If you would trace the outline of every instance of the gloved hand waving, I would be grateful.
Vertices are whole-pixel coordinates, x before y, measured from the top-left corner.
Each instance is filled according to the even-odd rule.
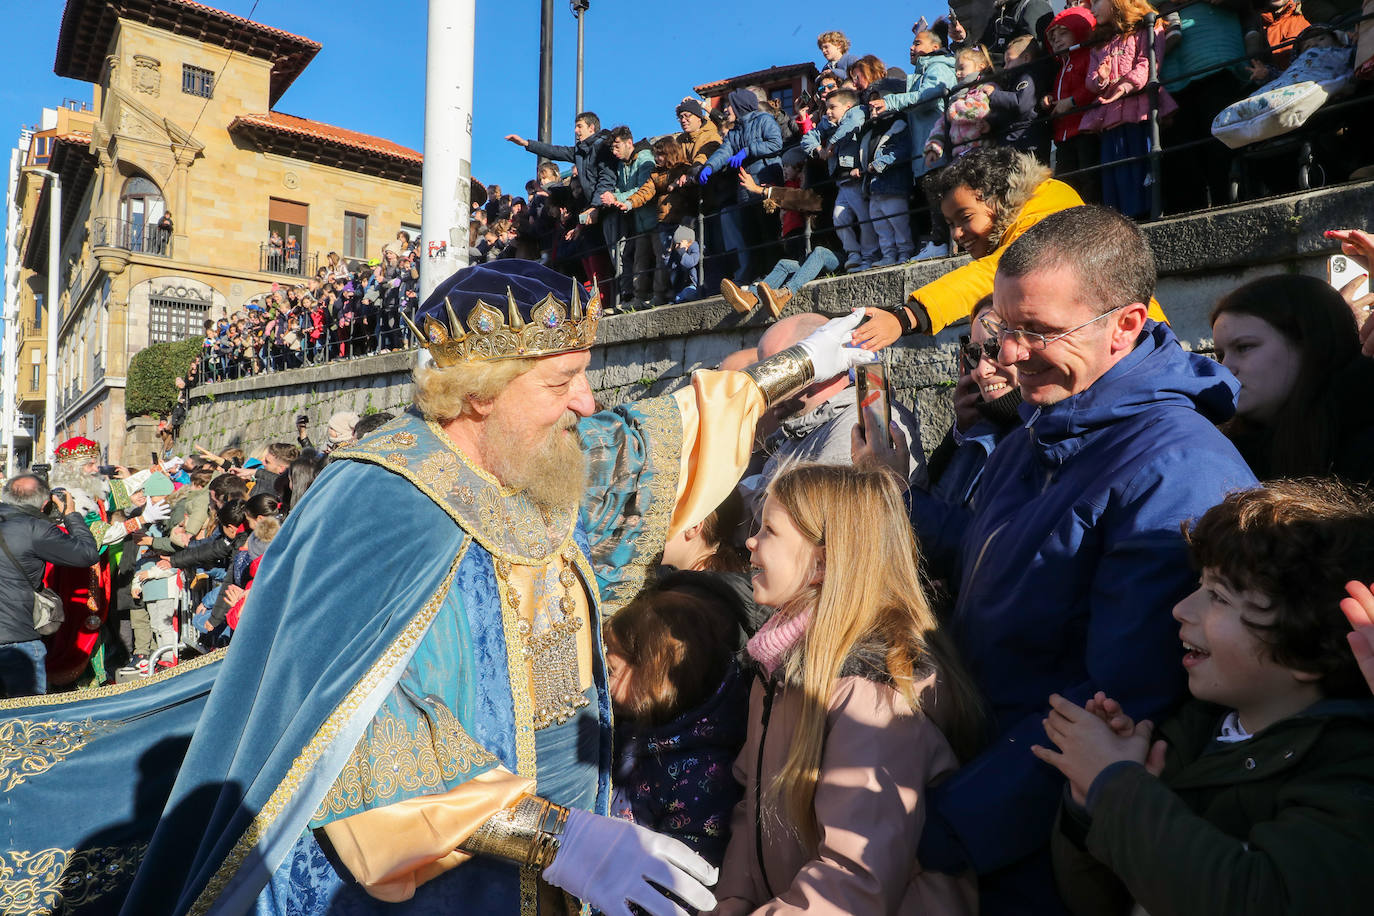
[[[864,310],[860,308],[853,311],[850,315],[830,320],[799,343],[811,358],[815,381],[827,380],[858,366],[870,364],[879,360],[876,353],[852,345],[852,332],[864,319]]]

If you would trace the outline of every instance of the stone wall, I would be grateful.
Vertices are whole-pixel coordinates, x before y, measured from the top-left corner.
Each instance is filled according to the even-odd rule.
[[[1258,276],[1285,271],[1325,276],[1325,257],[1334,247],[1321,236],[1324,229],[1366,225],[1374,207],[1374,183],[1350,185],[1156,222],[1144,228],[1161,270],[1157,295],[1185,346],[1205,351],[1212,347],[1207,313],[1220,294]],[[319,367],[203,386],[194,390],[192,408],[182,435],[187,448],[199,444],[216,450],[235,444],[250,448],[272,440],[295,441],[295,416],[309,414],[312,434],[319,442],[330,412],[398,410],[409,404],[412,354],[391,354]],[[718,297],[697,302],[606,318],[602,323],[587,375],[602,404],[611,405],[680,388],[694,369],[713,367],[732,351],[755,345],[768,323],[759,310],[747,317],[736,314]],[[933,448],[951,421],[950,392],[956,375],[955,350],[961,325],[932,338],[907,338],[890,349],[891,376],[897,397],[921,415],[924,446]],[[853,306],[889,304],[964,261],[939,260],[817,281],[795,298],[787,310],[842,314]]]

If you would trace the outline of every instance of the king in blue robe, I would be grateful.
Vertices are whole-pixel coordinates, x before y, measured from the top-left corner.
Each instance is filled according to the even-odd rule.
[[[505,484],[466,452],[446,425],[416,409],[339,454],[291,514],[265,557],[230,650],[190,673],[147,686],[141,705],[122,692],[108,720],[94,704],[69,701],[43,710],[53,723],[99,723],[80,749],[29,781],[28,791],[52,790],[60,768],[93,767],[103,738],[122,733],[124,750],[193,736],[146,852],[140,843],[157,780],[144,781],[144,803],[117,836],[124,851],[97,907],[70,907],[59,889],[73,869],[58,865],[46,912],[112,912],[134,863],[142,859],[122,913],[553,913],[580,906],[570,895],[542,880],[569,812],[607,813],[612,727],[599,625],[638,592],[671,531],[692,524],[714,508],[747,464],[755,422],[764,407],[812,382],[814,347],[791,349],[743,373],[698,372],[687,390],[598,413],[573,407],[582,497],[561,505]],[[441,286],[421,310],[424,342],[440,368],[582,353],[568,386],[586,390],[585,355],[595,336],[599,305],[558,298],[568,280],[527,261],[464,270]],[[86,846],[62,847],[74,824],[46,824],[48,848],[81,863]],[[100,791],[116,798],[129,773],[106,773]],[[181,754],[172,744],[159,773]],[[29,811],[52,804],[34,793]]]

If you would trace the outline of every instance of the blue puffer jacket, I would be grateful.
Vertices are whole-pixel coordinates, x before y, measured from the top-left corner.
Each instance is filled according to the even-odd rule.
[[[1231,443],[1214,426],[1232,415],[1238,383],[1227,370],[1205,357],[1185,352],[1168,326],[1149,320],[1135,349],[1086,391],[1047,408],[1021,407],[1027,425],[1008,434],[988,459],[973,513],[915,496],[912,517],[929,558],[960,587],[951,628],[959,649],[989,705],[997,738],[986,750],[932,792],[918,859],[927,867],[945,870],[967,861],[987,882],[999,880],[993,873],[1045,852],[1063,783],[1058,773],[1032,756],[1029,747],[1047,742],[1042,725],[1052,691],[1082,704],[1099,689],[1116,698],[1135,719],[1156,717],[1184,696],[1185,686],[1173,605],[1196,586],[1179,525],[1200,516],[1232,490],[1255,485],[1255,478]],[[1029,898],[1054,891],[1001,887],[998,897],[1026,894],[1030,912],[1056,912],[1060,904]]]
[[[837,176],[838,180],[849,180],[849,171],[860,167],[859,156],[859,133],[866,119],[865,106],[855,105],[846,111],[837,124],[833,125],[824,118],[811,130],[802,137],[801,148],[809,156],[813,156],[825,143],[835,152],[827,161],[830,174]]]
[[[942,52],[918,57],[911,74],[906,77],[906,92],[890,94],[886,98],[888,108],[906,111],[910,136],[917,153],[911,165],[913,178],[919,178],[928,171],[923,155],[924,142],[945,110],[947,94],[956,83],[954,56]]]
[[[781,165],[780,153],[783,142],[781,131],[776,120],[768,113],[758,110],[756,96],[748,90],[735,90],[729,94],[728,100],[736,115],[736,124],[725,136],[720,146],[706,162],[715,173],[726,167],[728,160],[739,151],[748,150],[743,167],[757,180],[766,167]]]
[[[866,121],[860,132],[860,168],[868,195],[900,196],[905,198],[912,190],[913,180],[907,165],[912,153],[912,141],[907,120],[899,113],[893,112]]]

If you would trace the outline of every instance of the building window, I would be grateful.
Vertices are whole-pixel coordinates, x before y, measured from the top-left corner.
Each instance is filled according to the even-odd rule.
[[[344,257],[351,259],[360,259],[365,260],[367,256],[367,216],[361,214],[345,212],[344,217]]]
[[[150,320],[149,343],[181,341],[193,336],[203,335],[203,323],[209,312],[211,303],[209,298],[199,299],[193,292],[169,287],[161,293],[150,296]]]
[[[31,351],[31,367],[30,390],[34,392],[39,392],[41,385],[42,363],[42,352],[36,349]]]
[[[213,94],[214,75],[213,71],[183,63],[183,78],[182,89],[184,93],[204,98],[211,98]]]
[[[41,330],[43,325],[44,303],[44,294],[40,293],[35,293],[34,298],[35,302],[34,315],[34,330]]]
[[[778,101],[783,112],[790,115],[795,114],[793,107],[793,91],[791,86],[773,89],[769,93],[769,97]]]
[[[303,276],[305,269],[305,254],[307,243],[308,205],[283,199],[269,198],[268,238],[263,247],[263,262],[261,270]]]
[[[150,251],[160,253],[161,239],[155,227],[164,212],[164,203],[161,191],[155,183],[143,176],[134,176],[126,180],[119,203],[119,223],[112,238],[107,237],[104,242],[134,252]]]

